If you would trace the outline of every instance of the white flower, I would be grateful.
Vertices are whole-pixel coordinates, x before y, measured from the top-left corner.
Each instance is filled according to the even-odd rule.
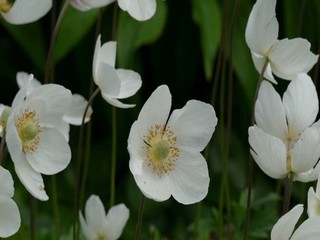
[[[14,192],[13,180],[11,175],[9,171],[0,166],[0,222],[0,237],[3,238],[8,237],[16,233],[20,227],[21,222],[19,209],[16,204],[12,199]]]
[[[290,211],[280,218],[274,226],[271,233],[271,240],[312,240],[319,239],[320,229],[320,217],[309,218],[306,220],[294,231],[295,226],[303,211],[303,204],[298,204]]]
[[[316,192],[312,187],[309,188],[308,195],[308,206],[307,210],[308,214],[309,217],[318,216],[320,216],[320,175],[319,175],[316,188]]]
[[[128,12],[130,16],[134,18],[139,21],[144,21],[149,19],[155,14],[156,8],[156,0],[118,0],[118,4],[121,9]],[[70,4],[75,8],[81,11],[87,11],[96,8],[98,8],[106,6],[114,2],[116,0],[70,0]]]
[[[121,235],[127,221],[129,217],[129,209],[123,204],[119,204],[114,206],[106,213],[103,205],[99,197],[95,195],[91,195],[87,201],[85,207],[85,220],[81,212],[79,216],[80,220],[81,228],[84,235],[87,240],[114,240],[118,239]]]
[[[293,174],[293,179],[305,182],[314,180],[318,177],[319,166],[315,167],[320,156],[320,122],[314,123],[318,113],[318,96],[314,85],[310,77],[305,74],[300,74],[297,79],[291,81],[283,96],[282,100],[271,84],[267,81],[262,82],[255,107],[255,113],[256,125],[249,127],[249,142],[251,146],[251,153],[256,162],[263,171],[272,178],[285,178],[289,173]]]
[[[62,117],[65,111],[65,103],[70,101],[71,95],[70,91],[59,85],[53,84],[46,84],[35,89],[26,97],[27,86],[19,90],[12,104],[12,111],[7,121],[6,134],[6,141],[10,155],[14,163],[15,170],[20,180],[31,194],[40,200],[48,200],[44,187],[43,179],[41,174],[50,175],[55,174],[66,168],[71,158],[71,151],[66,139],[60,131],[61,122],[63,122]]]
[[[258,72],[261,73],[264,64],[267,58],[269,62],[265,72],[264,77],[274,83],[277,83],[272,74],[272,73],[283,79],[290,80],[295,79],[298,74],[308,72],[318,60],[318,55],[314,55],[310,50],[310,44],[307,40],[300,38],[278,40],[279,25],[275,13],[276,0],[257,0],[250,14],[247,25],[245,35],[246,41],[251,51],[254,64]]]
[[[12,24],[23,24],[30,23],[36,21],[42,17],[51,9],[52,5],[52,0],[0,0],[0,12],[3,18],[7,21]]]
[[[191,100],[181,109],[174,110],[169,118],[171,103],[171,95],[167,85],[162,85],[155,90],[146,102],[141,110],[137,120],[133,124],[131,128],[128,140],[128,150],[130,154],[130,158],[129,167],[140,190],[149,198],[159,201],[167,200],[171,195],[179,202],[185,204],[191,204],[200,201],[207,195],[209,183],[208,167],[205,159],[200,153],[208,143],[215,129],[217,120],[214,109],[211,105],[195,100]]]
[[[131,70],[119,69],[115,69],[116,51],[116,42],[107,42],[101,46],[100,35],[99,36],[96,43],[93,62],[93,78],[95,82],[101,90],[102,96],[107,102],[116,107],[123,108],[127,108],[134,107],[134,104],[124,104],[117,99],[123,99],[132,96],[140,89],[142,82],[139,74]]]

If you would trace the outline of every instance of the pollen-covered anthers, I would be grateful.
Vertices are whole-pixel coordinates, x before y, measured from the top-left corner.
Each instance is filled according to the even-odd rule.
[[[0,11],[6,13],[10,10],[14,2],[14,0],[0,0]]]
[[[41,130],[40,127],[39,120],[35,111],[30,111],[27,109],[25,110],[24,110],[23,114],[18,117],[15,124],[18,133],[21,141],[22,146],[22,150],[25,154],[29,154],[34,153],[37,149],[39,145],[40,141],[40,134]]]
[[[146,143],[147,159],[146,159],[148,166],[152,168],[153,172],[160,176],[161,176],[165,173],[169,172],[173,170],[175,166],[175,162],[179,156],[179,149],[175,146],[177,139],[174,133],[170,128],[163,125],[156,124],[149,129],[147,137],[145,135]]]

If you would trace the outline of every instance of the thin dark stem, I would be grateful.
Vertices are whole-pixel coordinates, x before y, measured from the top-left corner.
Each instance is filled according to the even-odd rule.
[[[112,147],[111,166],[111,172],[110,191],[110,208],[114,205],[115,197],[115,186],[116,168],[116,149],[117,133],[116,114],[116,107],[113,106],[112,109]]]
[[[138,216],[136,227],[135,234],[135,238],[133,239],[137,240],[141,240],[140,239],[142,224],[143,217],[144,211],[145,201],[146,199],[144,195],[142,194],[140,201]]]
[[[4,152],[6,143],[5,138],[6,132],[4,128],[3,130],[3,135],[1,139],[0,146],[0,166],[2,166],[4,161]]]
[[[35,199],[32,195],[30,198],[30,206],[31,204],[30,213],[30,238],[31,240],[35,240],[36,238],[36,219],[37,203],[37,199]]]
[[[301,3],[300,7],[299,18],[297,26],[297,35],[300,35],[302,27],[304,16],[305,10],[306,0],[302,0]]]
[[[59,15],[51,37],[48,53],[47,58],[45,70],[45,74],[44,83],[48,83],[52,81],[53,79],[50,80],[51,77],[52,79],[54,64],[54,57],[53,52],[54,54],[54,49],[58,33],[60,27],[64,16],[68,7],[69,7],[69,0],[66,0],[61,10]]]
[[[79,191],[80,181],[80,176],[82,160],[82,153],[84,134],[84,124],[87,112],[93,101],[97,95],[100,91],[98,87],[91,96],[85,109],[84,114],[82,119],[82,123],[80,127],[79,139],[78,146],[78,150],[76,166],[76,175],[74,191],[74,202],[73,206],[74,210],[74,221],[73,234],[73,238],[74,240],[78,239],[78,233],[79,233],[77,224],[78,218]]]
[[[113,15],[112,24],[112,30],[111,37],[113,41],[116,41],[117,35],[117,26],[118,20],[117,22],[118,14],[118,5],[116,2],[114,5]]]
[[[293,182],[292,177],[293,176],[289,173],[285,180],[284,190],[283,207],[283,215],[288,212],[290,206],[290,202],[292,189]]]
[[[55,223],[54,225],[55,231],[55,235],[54,239],[58,240],[60,237],[60,225],[61,227],[60,220],[59,208],[58,201],[58,197],[57,189],[56,176],[54,175],[52,176],[51,177],[51,182],[52,192],[53,210]]]

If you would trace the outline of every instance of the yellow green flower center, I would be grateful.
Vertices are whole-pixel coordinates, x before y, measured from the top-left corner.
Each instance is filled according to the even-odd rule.
[[[10,10],[14,2],[14,0],[0,0],[0,11],[6,13]]]
[[[163,125],[156,124],[149,129],[147,136],[145,136],[147,158],[146,160],[147,164],[153,171],[155,173],[160,176],[173,170],[175,166],[175,162],[179,156],[179,150],[176,145],[177,138],[174,133],[170,128]]]
[[[96,240],[107,240],[108,239],[105,233],[104,232],[100,232],[102,233],[99,233]]]
[[[2,112],[0,118],[0,125],[2,126],[3,130],[5,130],[7,125],[7,120],[11,113],[12,109],[10,107],[6,107]]]
[[[21,116],[19,116],[15,124],[17,129],[18,134],[21,141],[22,147],[23,152],[26,154],[34,153],[37,149],[39,145],[40,141],[40,133],[41,131],[38,118],[35,111],[33,111],[25,110]]]

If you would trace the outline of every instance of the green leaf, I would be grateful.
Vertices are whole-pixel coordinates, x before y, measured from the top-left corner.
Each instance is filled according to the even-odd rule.
[[[3,26],[11,35],[24,51],[39,71],[44,71],[44,65],[47,53],[43,36],[43,31],[39,22],[31,23],[33,24],[17,25],[13,25],[8,23],[2,20],[1,22]]]
[[[79,11],[71,7],[70,6],[67,10],[65,15],[63,19],[58,33],[56,45],[54,51],[54,56],[56,61],[60,60],[76,46],[83,37],[91,28],[95,22],[96,17],[99,10],[97,9],[92,10],[84,12]]]
[[[221,16],[219,6],[216,0],[192,0],[192,14],[194,22],[197,23],[200,29],[200,34],[203,59],[206,79],[209,81],[212,77],[213,71],[213,64],[216,53],[218,47],[221,34]]]
[[[159,0],[161,1],[157,1],[157,9],[155,14],[150,20],[143,22],[137,21],[130,16],[125,12],[121,11],[119,15],[118,32],[117,36],[118,48],[117,46],[118,54],[118,60],[119,66],[123,67],[127,67],[132,66],[135,51],[140,47],[144,45],[150,44],[157,40],[161,35],[165,25],[167,17],[167,9],[166,2]]]

